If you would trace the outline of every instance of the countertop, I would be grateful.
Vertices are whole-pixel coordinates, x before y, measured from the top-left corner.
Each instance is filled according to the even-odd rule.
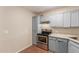
[[[52,33],[54,34],[50,34],[49,37],[53,37],[64,38],[72,41],[76,43],[79,43],[79,39],[73,39],[69,37],[78,37],[76,35],[72,35],[66,34],[60,34]]]

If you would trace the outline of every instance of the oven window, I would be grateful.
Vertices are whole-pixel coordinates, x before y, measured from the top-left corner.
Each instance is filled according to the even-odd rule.
[[[47,37],[44,37],[40,36],[38,37],[38,41],[46,43],[48,42],[46,41],[47,39]]]

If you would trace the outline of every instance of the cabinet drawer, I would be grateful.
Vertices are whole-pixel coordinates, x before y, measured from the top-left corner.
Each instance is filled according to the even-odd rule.
[[[45,50],[48,50],[48,45],[46,44],[40,43],[42,42],[37,42],[37,47],[41,48]]]
[[[54,37],[49,37],[49,40],[53,40],[52,39],[56,40],[56,38]]]

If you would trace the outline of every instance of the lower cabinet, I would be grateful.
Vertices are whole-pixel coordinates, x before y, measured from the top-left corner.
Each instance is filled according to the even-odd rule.
[[[36,42],[36,37],[32,37],[32,44],[36,44],[37,40]]]
[[[49,51],[54,52],[56,52],[56,38],[49,37]]]
[[[79,43],[74,43],[76,42],[69,41],[68,46],[68,52],[71,53],[79,53]]]
[[[49,37],[49,51],[57,53],[67,53],[68,51],[68,40],[66,39],[62,39],[53,37]]]
[[[53,37],[49,37],[49,50],[50,52],[59,53],[79,53],[79,43],[73,41],[63,38]]]

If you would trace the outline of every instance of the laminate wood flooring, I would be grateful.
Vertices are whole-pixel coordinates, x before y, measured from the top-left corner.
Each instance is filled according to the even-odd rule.
[[[47,53],[49,52],[40,48],[35,45],[30,46],[32,47],[27,48],[20,52],[21,53]]]

